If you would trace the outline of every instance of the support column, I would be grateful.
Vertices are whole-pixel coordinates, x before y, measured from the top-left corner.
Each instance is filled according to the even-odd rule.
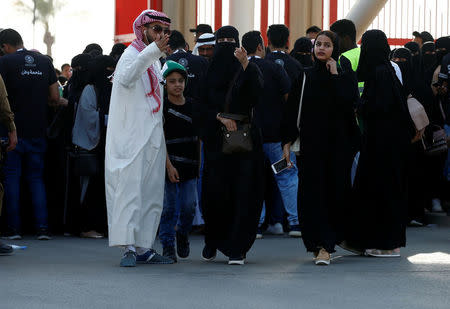
[[[167,14],[172,21],[171,29],[177,30],[183,33],[187,42],[192,50],[194,46],[194,35],[188,30],[196,27],[197,22],[196,20],[197,16],[196,9],[196,0],[185,0],[181,1],[177,0],[163,0],[163,12]]]
[[[244,0],[229,0],[229,23],[238,29],[241,38],[243,34],[249,31],[254,30],[254,1]]]
[[[293,48],[294,43],[297,39],[306,35],[306,31],[310,26],[315,25],[322,28],[323,20],[323,1],[311,0],[290,0],[290,40],[290,48]]]
[[[356,38],[358,42],[363,34],[367,29],[385,5],[388,0],[359,0],[352,8],[348,14],[347,13],[346,19],[352,20],[355,24],[357,32]]]

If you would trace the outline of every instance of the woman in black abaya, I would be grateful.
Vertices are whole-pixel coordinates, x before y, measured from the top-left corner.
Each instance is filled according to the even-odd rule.
[[[205,222],[205,246],[201,256],[209,262],[215,258],[217,249],[229,257],[229,264],[244,264],[246,254],[251,247],[256,237],[257,228],[262,205],[262,190],[263,166],[262,144],[258,130],[253,122],[252,138],[254,146],[251,152],[232,154],[223,154],[222,149],[222,130],[235,131],[237,123],[233,120],[225,118],[224,112],[232,114],[237,114],[251,118],[253,107],[258,103],[263,85],[262,74],[256,65],[248,62],[246,50],[239,48],[239,33],[233,26],[226,26],[219,29],[216,34],[215,52],[206,76],[200,110],[200,136],[204,143],[205,163],[203,178],[203,190],[202,209]]]
[[[354,201],[351,221],[346,239],[347,243],[353,247],[364,248],[367,255],[379,257],[400,257],[400,247],[406,246],[407,200],[407,193],[408,159],[410,152],[411,142],[416,133],[413,121],[410,116],[402,87],[389,60],[390,48],[385,34],[379,30],[369,30],[362,36],[361,56],[357,72],[359,80],[366,82],[362,98],[362,116],[365,124],[360,157],[354,185]]]
[[[294,47],[290,54],[290,55],[302,64],[303,68],[307,69],[313,66],[314,62],[312,53],[313,45],[310,39],[309,39],[305,37],[301,37],[295,42]]]
[[[289,158],[290,145],[300,136],[298,209],[304,245],[308,252],[313,252],[316,257],[314,262],[318,265],[329,265],[331,260],[331,253],[335,252],[335,245],[340,243],[343,239],[343,227],[346,214],[345,208],[349,202],[351,186],[351,168],[353,156],[352,148],[355,135],[359,132],[354,115],[353,106],[359,96],[355,73],[351,68],[350,62],[346,58],[341,59],[341,67],[337,65],[338,53],[338,39],[335,33],[328,31],[322,31],[316,38],[314,50],[315,63],[313,67],[306,71],[306,77],[300,123],[300,129],[297,128],[297,119],[303,79],[294,84],[287,103],[283,141],[285,157]]]

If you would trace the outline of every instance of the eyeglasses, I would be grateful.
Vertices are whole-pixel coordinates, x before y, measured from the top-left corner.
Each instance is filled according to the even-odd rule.
[[[163,28],[163,27],[159,25],[156,25],[150,28],[157,33],[165,32],[164,33],[164,34],[169,35],[171,34],[171,30],[168,28]]]

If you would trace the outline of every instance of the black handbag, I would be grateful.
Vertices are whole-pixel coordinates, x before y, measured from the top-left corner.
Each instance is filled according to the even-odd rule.
[[[236,121],[237,126],[237,130],[232,132],[227,130],[224,125],[222,128],[222,153],[227,154],[245,153],[253,151],[253,141],[251,131],[252,127],[250,121],[250,120],[247,116],[238,114],[232,114],[228,113],[231,102],[231,96],[233,87],[239,75],[240,69],[236,74],[231,82],[227,93],[225,103],[225,113],[220,113],[219,117],[230,119]]]
[[[71,158],[73,168],[73,172],[75,176],[94,176],[98,174],[100,170],[99,159],[97,153],[78,148],[68,153],[70,160]]]

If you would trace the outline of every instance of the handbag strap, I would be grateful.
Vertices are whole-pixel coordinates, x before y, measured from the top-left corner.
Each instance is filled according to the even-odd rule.
[[[240,66],[233,78],[229,85],[226,95],[225,99],[224,112],[227,113],[228,113],[230,108],[231,102],[231,97],[233,88],[235,83],[239,76],[241,71],[241,67]]]
[[[299,109],[297,119],[297,127],[300,132],[300,121],[302,109],[303,99],[305,85],[306,79],[306,74],[304,71],[303,75],[303,79],[301,92],[299,104]]]

